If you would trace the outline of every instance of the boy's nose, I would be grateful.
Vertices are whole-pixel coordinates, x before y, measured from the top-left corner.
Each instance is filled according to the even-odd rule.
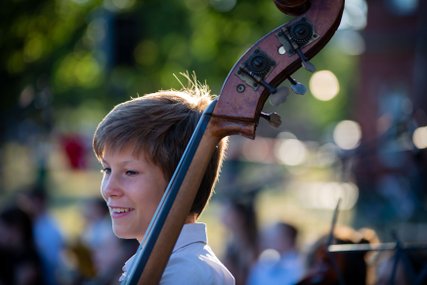
[[[110,175],[108,178],[104,178],[101,185],[101,194],[105,200],[112,197],[120,197],[123,193],[123,192],[120,186],[119,180],[115,175]]]

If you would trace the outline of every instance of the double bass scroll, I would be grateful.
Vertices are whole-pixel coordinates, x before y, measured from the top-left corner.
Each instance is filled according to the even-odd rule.
[[[252,134],[240,133],[251,138],[255,137],[256,126],[266,99],[270,96],[276,96],[271,91],[277,90],[277,86],[285,80],[290,79],[292,74],[305,64],[309,64],[309,60],[321,50],[332,37],[339,25],[344,6],[344,0],[316,0],[310,1],[309,9],[304,13],[272,31],[256,42],[237,62],[231,70],[222,87],[217,105],[214,111],[214,116],[221,117],[233,121],[239,121],[252,126]],[[279,2],[302,2],[289,0]],[[253,76],[247,76],[251,72]]]

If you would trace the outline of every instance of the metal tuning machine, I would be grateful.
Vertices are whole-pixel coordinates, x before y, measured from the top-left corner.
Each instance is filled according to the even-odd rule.
[[[319,37],[317,33],[314,30],[313,26],[306,18],[302,17],[289,26],[284,28],[279,31],[276,35],[279,41],[282,45],[279,49],[279,54],[286,54],[290,56],[297,54],[301,61],[302,66],[308,71],[313,72],[316,70],[315,66],[310,62],[302,51],[301,48],[309,44],[315,40]]]

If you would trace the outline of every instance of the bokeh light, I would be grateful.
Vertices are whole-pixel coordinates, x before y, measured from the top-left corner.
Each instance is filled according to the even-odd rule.
[[[337,161],[337,147],[335,144],[331,143],[327,143],[317,148],[314,158],[316,159],[314,161],[317,166],[324,167],[330,166],[333,164]]]
[[[316,99],[323,101],[328,101],[334,98],[338,94],[340,89],[339,82],[335,74],[328,70],[323,70],[314,73],[311,77],[309,83],[309,87],[311,92]]]
[[[338,147],[345,150],[350,150],[356,148],[360,144],[361,136],[361,130],[360,126],[357,122],[349,120],[345,120],[338,123],[335,128],[333,132],[333,138]]]
[[[419,149],[423,149],[427,148],[427,126],[422,126],[424,127],[418,127],[414,132],[412,138],[413,144]]]
[[[308,153],[307,149],[304,143],[296,138],[285,138],[278,141],[275,149],[275,153],[278,161],[286,165],[292,166],[296,166],[304,163],[307,157]]]
[[[338,201],[340,201],[340,210],[348,210],[353,208],[357,201],[359,197],[359,191],[358,187],[354,183],[348,182],[307,182],[302,185],[301,189],[305,189],[303,191],[299,191],[298,194],[299,198],[304,206],[309,208],[326,209],[334,209],[336,206]]]

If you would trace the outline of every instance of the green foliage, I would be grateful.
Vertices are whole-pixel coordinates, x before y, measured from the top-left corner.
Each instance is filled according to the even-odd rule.
[[[116,103],[137,95],[158,90],[180,87],[173,75],[185,71],[195,71],[200,81],[206,81],[217,94],[223,81],[238,58],[257,40],[265,34],[290,19],[277,10],[272,1],[261,0],[251,1],[217,0],[182,0],[160,1],[153,0],[137,1],[54,0],[28,1],[5,1],[1,14],[0,60],[0,72],[3,91],[1,98],[2,133],[7,133],[11,124],[34,114],[51,112],[48,124],[65,126],[71,111],[80,112],[85,104],[96,107],[95,113],[103,113]],[[334,102],[320,103],[322,109],[318,108],[319,102],[304,97],[304,107],[291,108],[295,120],[299,120],[298,109],[309,110],[304,120],[310,121],[314,118],[319,128],[345,114],[345,93]],[[350,82],[346,71],[353,66],[343,57],[338,61],[330,61],[329,57],[336,57],[336,53],[332,51],[316,58],[316,63],[323,68],[329,68],[340,73],[343,86]],[[308,75],[302,75],[302,83],[308,83]],[[41,97],[43,104],[35,104]],[[343,87],[343,93],[348,89]]]

